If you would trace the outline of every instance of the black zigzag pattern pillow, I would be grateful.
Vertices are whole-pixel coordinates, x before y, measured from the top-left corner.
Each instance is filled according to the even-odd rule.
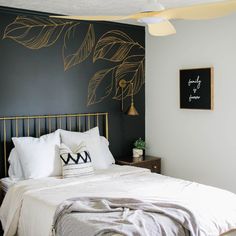
[[[90,175],[94,173],[94,170],[91,162],[91,158],[89,152],[85,150],[85,146],[79,147],[76,148],[76,153],[72,152],[66,145],[62,144],[60,148],[60,156],[62,163],[63,177],[66,178],[78,177]]]

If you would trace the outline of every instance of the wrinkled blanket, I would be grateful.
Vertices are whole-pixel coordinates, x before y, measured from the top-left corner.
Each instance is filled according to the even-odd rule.
[[[194,215],[187,209],[179,205],[168,202],[161,201],[151,202],[145,202],[141,200],[129,198],[86,198],[76,198],[67,200],[58,206],[54,218],[52,231],[52,235],[60,236],[71,235],[83,235],[90,236],[94,235],[98,236],[103,235],[110,235],[117,234],[127,236],[135,235],[136,236],[155,236],[162,235],[184,236],[189,235],[189,231],[193,236],[204,235],[204,233],[197,225],[197,221]],[[89,218],[86,216],[87,224],[84,224],[79,218],[83,218],[83,214],[89,214]],[[79,213],[76,221],[72,214]],[[172,227],[174,223],[176,227]]]

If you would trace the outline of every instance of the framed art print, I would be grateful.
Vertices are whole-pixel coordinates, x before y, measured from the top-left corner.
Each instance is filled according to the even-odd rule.
[[[186,69],[180,70],[180,108],[185,109],[196,109],[213,110],[213,77],[214,71],[213,66],[209,68]]]

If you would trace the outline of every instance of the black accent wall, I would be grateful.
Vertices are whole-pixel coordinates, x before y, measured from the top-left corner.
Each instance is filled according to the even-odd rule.
[[[0,116],[35,115],[77,113],[98,112],[109,112],[109,122],[110,148],[116,158],[122,156],[131,155],[133,141],[137,138],[145,136],[145,88],[144,84],[145,34],[145,29],[141,27],[115,23],[97,22],[80,22],[50,19],[45,14],[4,8],[0,8]],[[117,85],[121,79],[134,82],[135,105],[140,115],[136,117],[127,116],[121,112],[121,91]],[[124,91],[124,107],[126,110],[130,103],[130,87]]]

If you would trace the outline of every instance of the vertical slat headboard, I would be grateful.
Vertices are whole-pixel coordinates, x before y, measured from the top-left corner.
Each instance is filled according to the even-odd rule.
[[[36,137],[53,132],[58,129],[63,129],[71,131],[78,131],[83,132],[97,126],[99,127],[100,134],[104,136],[108,139],[109,134],[108,113],[106,112],[102,112],[98,113],[72,114],[48,115],[26,116],[4,117],[0,117],[0,158],[1,172],[5,172],[0,175],[8,176],[8,157],[11,150],[13,146],[12,141],[12,137],[28,137],[26,136]],[[4,168],[1,167],[4,166]]]

